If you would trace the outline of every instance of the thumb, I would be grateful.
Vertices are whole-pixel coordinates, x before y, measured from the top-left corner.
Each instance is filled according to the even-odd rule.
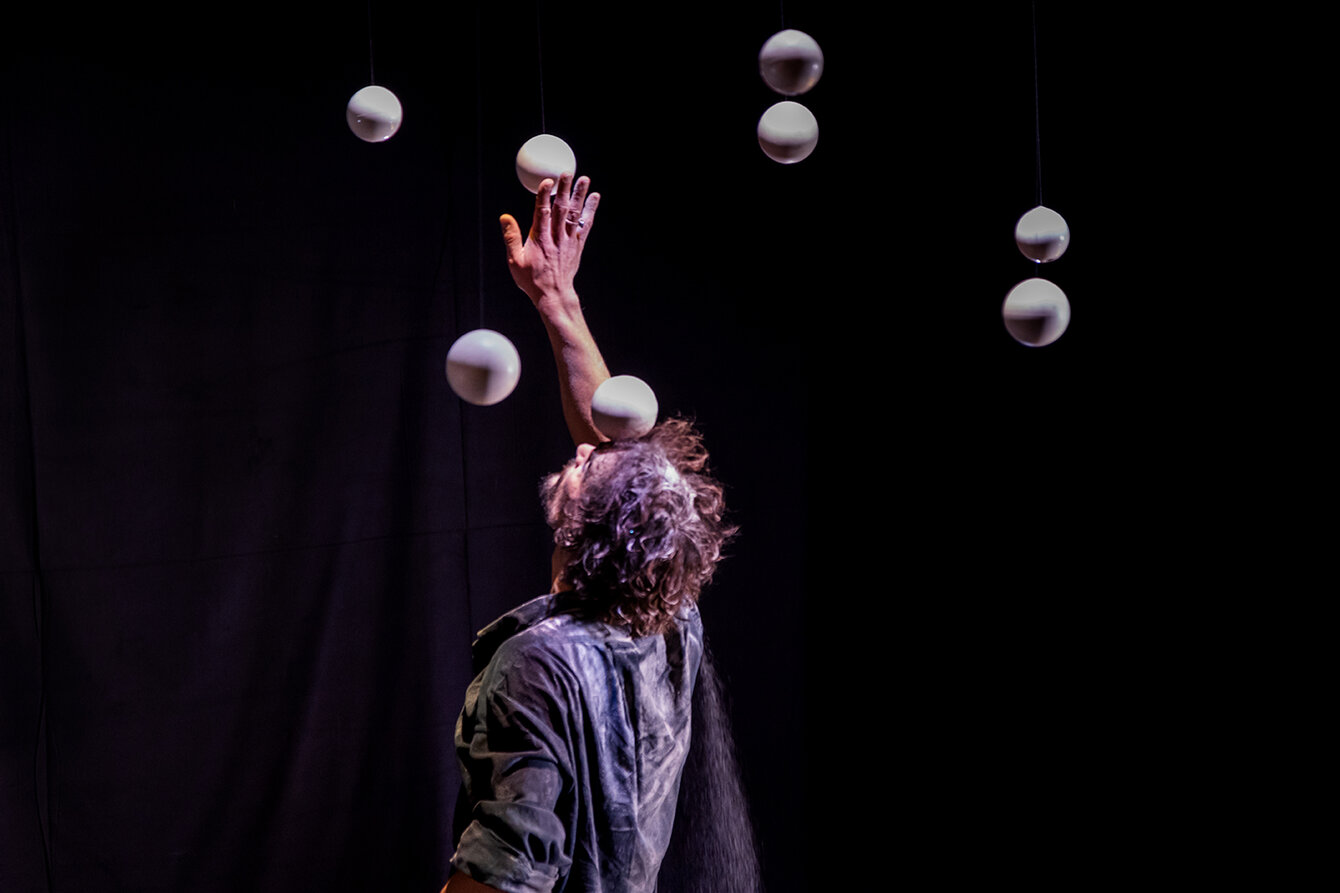
[[[509,260],[515,262],[520,262],[524,241],[519,225],[513,216],[509,214],[503,214],[499,221],[502,227],[502,234]]]

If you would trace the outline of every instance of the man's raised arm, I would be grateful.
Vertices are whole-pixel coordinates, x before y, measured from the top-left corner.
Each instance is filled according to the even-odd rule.
[[[529,236],[523,240],[519,224],[509,213],[500,217],[510,273],[518,286],[531,298],[548,332],[557,367],[564,417],[575,443],[598,443],[607,439],[593,426],[590,401],[597,387],[611,376],[586,324],[574,283],[584,244],[592,226],[600,196],[589,191],[589,179],[581,176],[574,184],[571,172],[560,175],[555,196],[551,199],[552,179],[540,182]]]

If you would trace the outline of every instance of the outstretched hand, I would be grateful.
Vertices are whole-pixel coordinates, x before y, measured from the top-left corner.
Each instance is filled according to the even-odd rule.
[[[592,423],[590,406],[593,393],[610,375],[584,319],[574,281],[600,198],[598,193],[589,192],[589,179],[581,176],[574,184],[571,172],[559,176],[556,193],[551,200],[552,178],[539,183],[531,229],[525,240],[515,219],[506,213],[500,217],[509,269],[515,282],[532,300],[548,332],[557,367],[565,420],[575,443],[597,443],[605,439]]]
[[[510,272],[515,282],[538,306],[545,297],[557,298],[575,295],[574,283],[585,241],[590,232],[600,198],[599,193],[589,192],[590,180],[584,176],[573,182],[573,173],[563,173],[559,178],[556,193],[551,201],[552,179],[546,179],[539,184],[532,223],[528,237],[523,240],[519,225],[513,216],[505,213],[500,219]]]

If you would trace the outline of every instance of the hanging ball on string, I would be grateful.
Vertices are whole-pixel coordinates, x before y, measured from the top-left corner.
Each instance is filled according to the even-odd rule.
[[[785,164],[796,163],[809,156],[818,142],[818,126],[816,117],[804,106],[794,101],[787,100],[776,103],[763,113],[759,121],[757,130],[760,147],[772,160]]]
[[[1066,252],[1069,242],[1069,228],[1063,217],[1051,208],[1039,206],[1025,213],[1016,224],[1015,239],[1019,250],[1028,258],[1038,263],[1054,261]]]
[[[1066,331],[1070,318],[1070,305],[1067,297],[1061,289],[1050,281],[1040,278],[1031,278],[1017,284],[1008,294],[1003,303],[1002,316],[1006,330],[1014,339],[1025,346],[1038,347],[1049,345],[1058,339]]]
[[[555,180],[553,191],[557,189],[557,180],[562,173],[576,173],[576,163],[574,151],[561,138],[548,134],[540,134],[526,141],[518,152],[516,159],[517,176],[528,191],[538,193],[541,181],[548,178]]]
[[[759,54],[760,74],[767,85],[776,92],[788,96],[803,94],[815,86],[822,74],[824,62],[823,54],[817,42],[809,34],[793,29],[786,29],[773,35],[764,44]]]
[[[449,350],[446,361],[446,377],[452,389],[463,401],[480,406],[489,406],[502,401],[513,391],[520,378],[520,357],[513,343],[501,333],[487,329],[476,329],[459,337]]]
[[[383,142],[395,134],[401,125],[403,114],[400,100],[389,90],[381,86],[370,85],[356,92],[347,104],[346,119],[352,132],[366,142]]]
[[[639,378],[629,375],[619,375],[606,380],[594,392],[591,405],[593,423],[601,433],[613,440],[637,438],[649,432],[655,425],[659,408],[656,397],[649,385]]]

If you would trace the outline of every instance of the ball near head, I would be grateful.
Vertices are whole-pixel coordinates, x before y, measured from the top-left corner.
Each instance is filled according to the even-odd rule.
[[[488,329],[476,329],[459,337],[449,350],[446,361],[446,377],[452,389],[463,401],[480,406],[490,406],[508,397],[520,380],[520,356],[512,342],[502,334]]]
[[[1067,223],[1059,213],[1044,206],[1038,206],[1022,215],[1016,225],[1015,236],[1017,247],[1028,258],[1038,263],[1054,261],[1066,252],[1069,242],[1069,231]]]
[[[593,423],[601,433],[613,440],[638,438],[647,433],[655,426],[659,407],[654,392],[643,380],[631,375],[613,376],[600,385],[593,394],[591,406]]]
[[[1009,292],[1002,305],[1002,317],[1008,333],[1021,344],[1032,347],[1046,346],[1060,338],[1067,328],[1070,318],[1070,307],[1067,296],[1059,287],[1046,279],[1031,278],[1019,283]]]
[[[357,91],[349,101],[346,111],[346,120],[352,132],[365,142],[383,142],[395,134],[401,126],[403,111],[399,100],[389,89],[371,84]]]
[[[562,172],[576,173],[575,153],[561,138],[548,134],[540,134],[526,141],[518,152],[516,159],[516,170],[518,178],[528,191],[538,194],[540,182],[548,177],[556,182],[551,193],[557,189],[557,181]]]
[[[813,88],[822,75],[824,60],[823,54],[818,44],[809,34],[793,29],[786,29],[771,36],[765,43],[759,53],[759,67],[762,78],[771,89],[780,94],[790,96],[802,94]]]
[[[794,101],[786,100],[775,104],[765,111],[759,120],[757,131],[760,147],[772,160],[785,164],[796,163],[809,156],[817,144],[818,136],[817,118],[804,106]]]

